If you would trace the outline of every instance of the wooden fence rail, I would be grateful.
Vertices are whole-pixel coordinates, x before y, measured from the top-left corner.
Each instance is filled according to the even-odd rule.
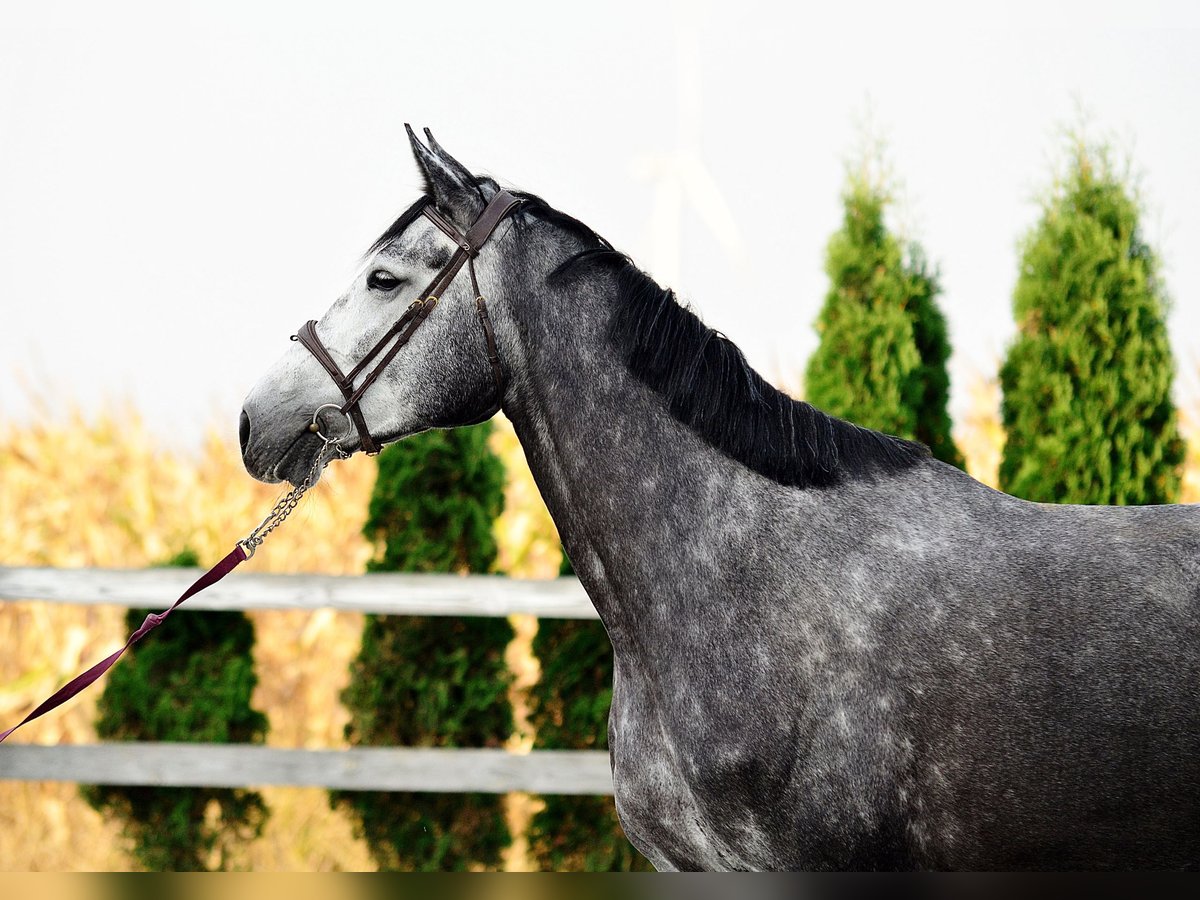
[[[602,751],[536,751],[520,755],[497,749],[357,748],[338,750],[287,749],[241,744],[111,743],[51,746],[7,743],[0,745],[0,780],[44,780],[127,785],[241,787],[272,785],[314,786],[332,789],[500,793],[517,790],[551,794],[612,794],[608,754]],[[576,578],[537,581],[491,576],[372,574],[357,576],[253,574],[239,574],[190,599],[181,610],[331,609],[382,614],[460,616],[502,616],[517,613],[554,618],[596,618],[595,611]],[[198,576],[198,570],[172,568],[137,570],[0,567],[0,601],[28,600],[89,605],[102,604],[163,609]]]
[[[0,780],[59,781],[127,785],[186,787],[220,787],[297,786],[352,790],[503,793],[515,790],[549,794],[612,794],[608,753],[601,751],[536,751],[522,755],[496,749],[395,748],[356,748],[337,750],[282,749],[258,745],[130,742],[54,746],[6,743],[0,746]]]
[[[550,618],[597,618],[596,612],[576,577],[549,580],[520,580],[501,576],[374,573],[352,576],[239,573],[187,601],[181,609],[209,610],[314,609],[324,608],[382,614],[449,616],[500,616],[521,613]],[[0,567],[0,600],[31,600],[88,605],[105,604],[163,609],[199,575],[199,570],[175,568],[132,570],[81,568]]]

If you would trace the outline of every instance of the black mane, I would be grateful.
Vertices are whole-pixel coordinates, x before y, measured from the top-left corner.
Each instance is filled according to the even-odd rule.
[[[767,382],[749,364],[738,347],[677,302],[673,291],[663,288],[587,226],[528,194],[525,208],[582,239],[588,246],[552,271],[549,281],[560,279],[582,262],[609,267],[616,276],[618,295],[608,334],[633,375],[663,397],[672,415],[719,450],[757,472],[784,485],[806,488],[830,486],[840,478],[901,471],[930,455],[925,445],[867,429],[826,414],[806,402],[794,400]]]
[[[824,487],[835,483],[840,476],[899,471],[930,455],[926,446],[864,428],[829,415],[805,402],[794,400],[770,384],[749,365],[740,349],[720,332],[706,326],[693,312],[677,303],[673,291],[662,288],[622,254],[609,250],[592,251],[591,259],[610,258],[616,266],[619,300],[609,327],[609,338],[622,354],[631,373],[665,398],[671,414],[721,451],[759,473],[787,486]]]

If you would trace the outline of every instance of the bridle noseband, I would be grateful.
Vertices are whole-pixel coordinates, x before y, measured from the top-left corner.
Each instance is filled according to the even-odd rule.
[[[324,407],[335,408],[348,417],[358,432],[363,450],[371,456],[382,449],[371,435],[360,406],[363,395],[426,319],[465,263],[469,270],[478,319],[482,328],[498,394],[503,395],[504,375],[485,301],[478,284],[473,261],[502,220],[524,201],[503,189],[494,195],[480,215],[464,234],[438,211],[430,198],[426,198],[420,212],[457,244],[456,252],[428,286],[349,373],[343,373],[317,335],[315,319],[307,321],[292,338],[302,344],[330,375],[346,400],[342,405],[326,404],[316,411],[310,430],[320,435],[319,414]],[[379,359],[356,387],[354,381],[378,355]]]

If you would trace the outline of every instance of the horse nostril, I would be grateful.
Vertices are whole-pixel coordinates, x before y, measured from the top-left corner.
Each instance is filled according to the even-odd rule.
[[[239,435],[241,449],[244,454],[249,441],[251,423],[247,412],[243,409],[240,416]]]

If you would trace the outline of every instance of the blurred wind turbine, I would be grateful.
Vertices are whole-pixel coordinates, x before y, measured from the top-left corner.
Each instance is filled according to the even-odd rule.
[[[654,197],[650,220],[652,272],[659,281],[678,290],[681,285],[681,226],[685,201],[700,218],[736,267],[744,269],[747,259],[745,245],[735,219],[716,182],[700,157],[701,115],[701,70],[697,18],[704,13],[697,12],[695,3],[685,4],[677,1],[671,5],[676,23],[677,101],[677,135],[675,148],[669,152],[640,155],[633,162],[634,176],[654,183]]]

